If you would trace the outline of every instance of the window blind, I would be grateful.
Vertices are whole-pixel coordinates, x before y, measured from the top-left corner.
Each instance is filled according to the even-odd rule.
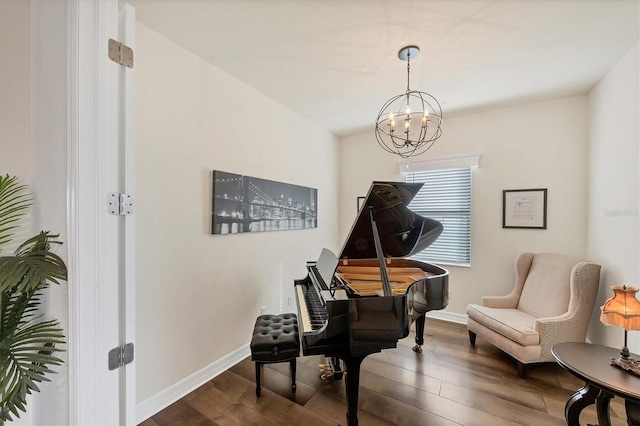
[[[471,167],[463,168],[406,172],[406,182],[423,182],[424,186],[410,203],[409,208],[420,215],[437,220],[443,224],[444,231],[439,238],[425,250],[412,256],[413,258],[429,262],[462,265],[470,265],[471,259],[470,245],[471,233]]]

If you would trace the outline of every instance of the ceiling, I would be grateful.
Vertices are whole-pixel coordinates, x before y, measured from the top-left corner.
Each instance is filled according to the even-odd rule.
[[[135,7],[137,20],[259,91],[340,136],[372,128],[381,107],[391,97],[405,92],[407,84],[406,61],[398,60],[397,51],[405,45],[414,44],[421,48],[421,55],[411,62],[411,89],[430,93],[441,103],[446,126],[446,116],[563,96],[587,93],[640,38],[640,0],[503,0],[497,1],[411,0],[125,0]]]

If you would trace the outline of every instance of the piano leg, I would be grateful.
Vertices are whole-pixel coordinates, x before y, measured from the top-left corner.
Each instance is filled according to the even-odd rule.
[[[416,345],[411,349],[417,353],[422,353],[422,346],[424,343],[424,336],[425,316],[424,314],[419,317],[415,320],[416,328],[416,335],[415,339]]]
[[[347,412],[346,414],[348,426],[358,426],[358,420],[357,414],[358,404],[359,383],[360,373],[360,366],[365,357],[348,357],[342,360],[346,366],[346,376],[345,385],[347,400]]]

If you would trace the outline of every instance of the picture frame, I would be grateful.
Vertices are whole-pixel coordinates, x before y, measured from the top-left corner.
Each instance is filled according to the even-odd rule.
[[[212,191],[211,234],[232,234],[253,232],[276,231],[318,228],[318,190],[314,188],[217,170],[212,170]]]
[[[538,188],[534,189],[523,189],[503,190],[503,228],[519,228],[542,229],[547,229],[547,188]]]

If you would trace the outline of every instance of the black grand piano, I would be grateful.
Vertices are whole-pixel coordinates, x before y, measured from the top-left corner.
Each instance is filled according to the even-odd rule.
[[[439,237],[443,228],[441,222],[420,216],[406,207],[421,188],[423,183],[373,182],[338,259],[330,250],[323,249],[318,262],[307,262],[308,276],[295,282],[303,355],[324,355],[329,358],[334,379],[342,378],[343,368],[346,372],[347,419],[348,425],[358,425],[357,412],[360,366],[366,356],[397,345],[397,341],[408,335],[412,322],[416,320],[416,345],[413,351],[422,352],[425,312],[446,308],[448,301],[448,271],[436,265],[404,258],[427,247]]]

